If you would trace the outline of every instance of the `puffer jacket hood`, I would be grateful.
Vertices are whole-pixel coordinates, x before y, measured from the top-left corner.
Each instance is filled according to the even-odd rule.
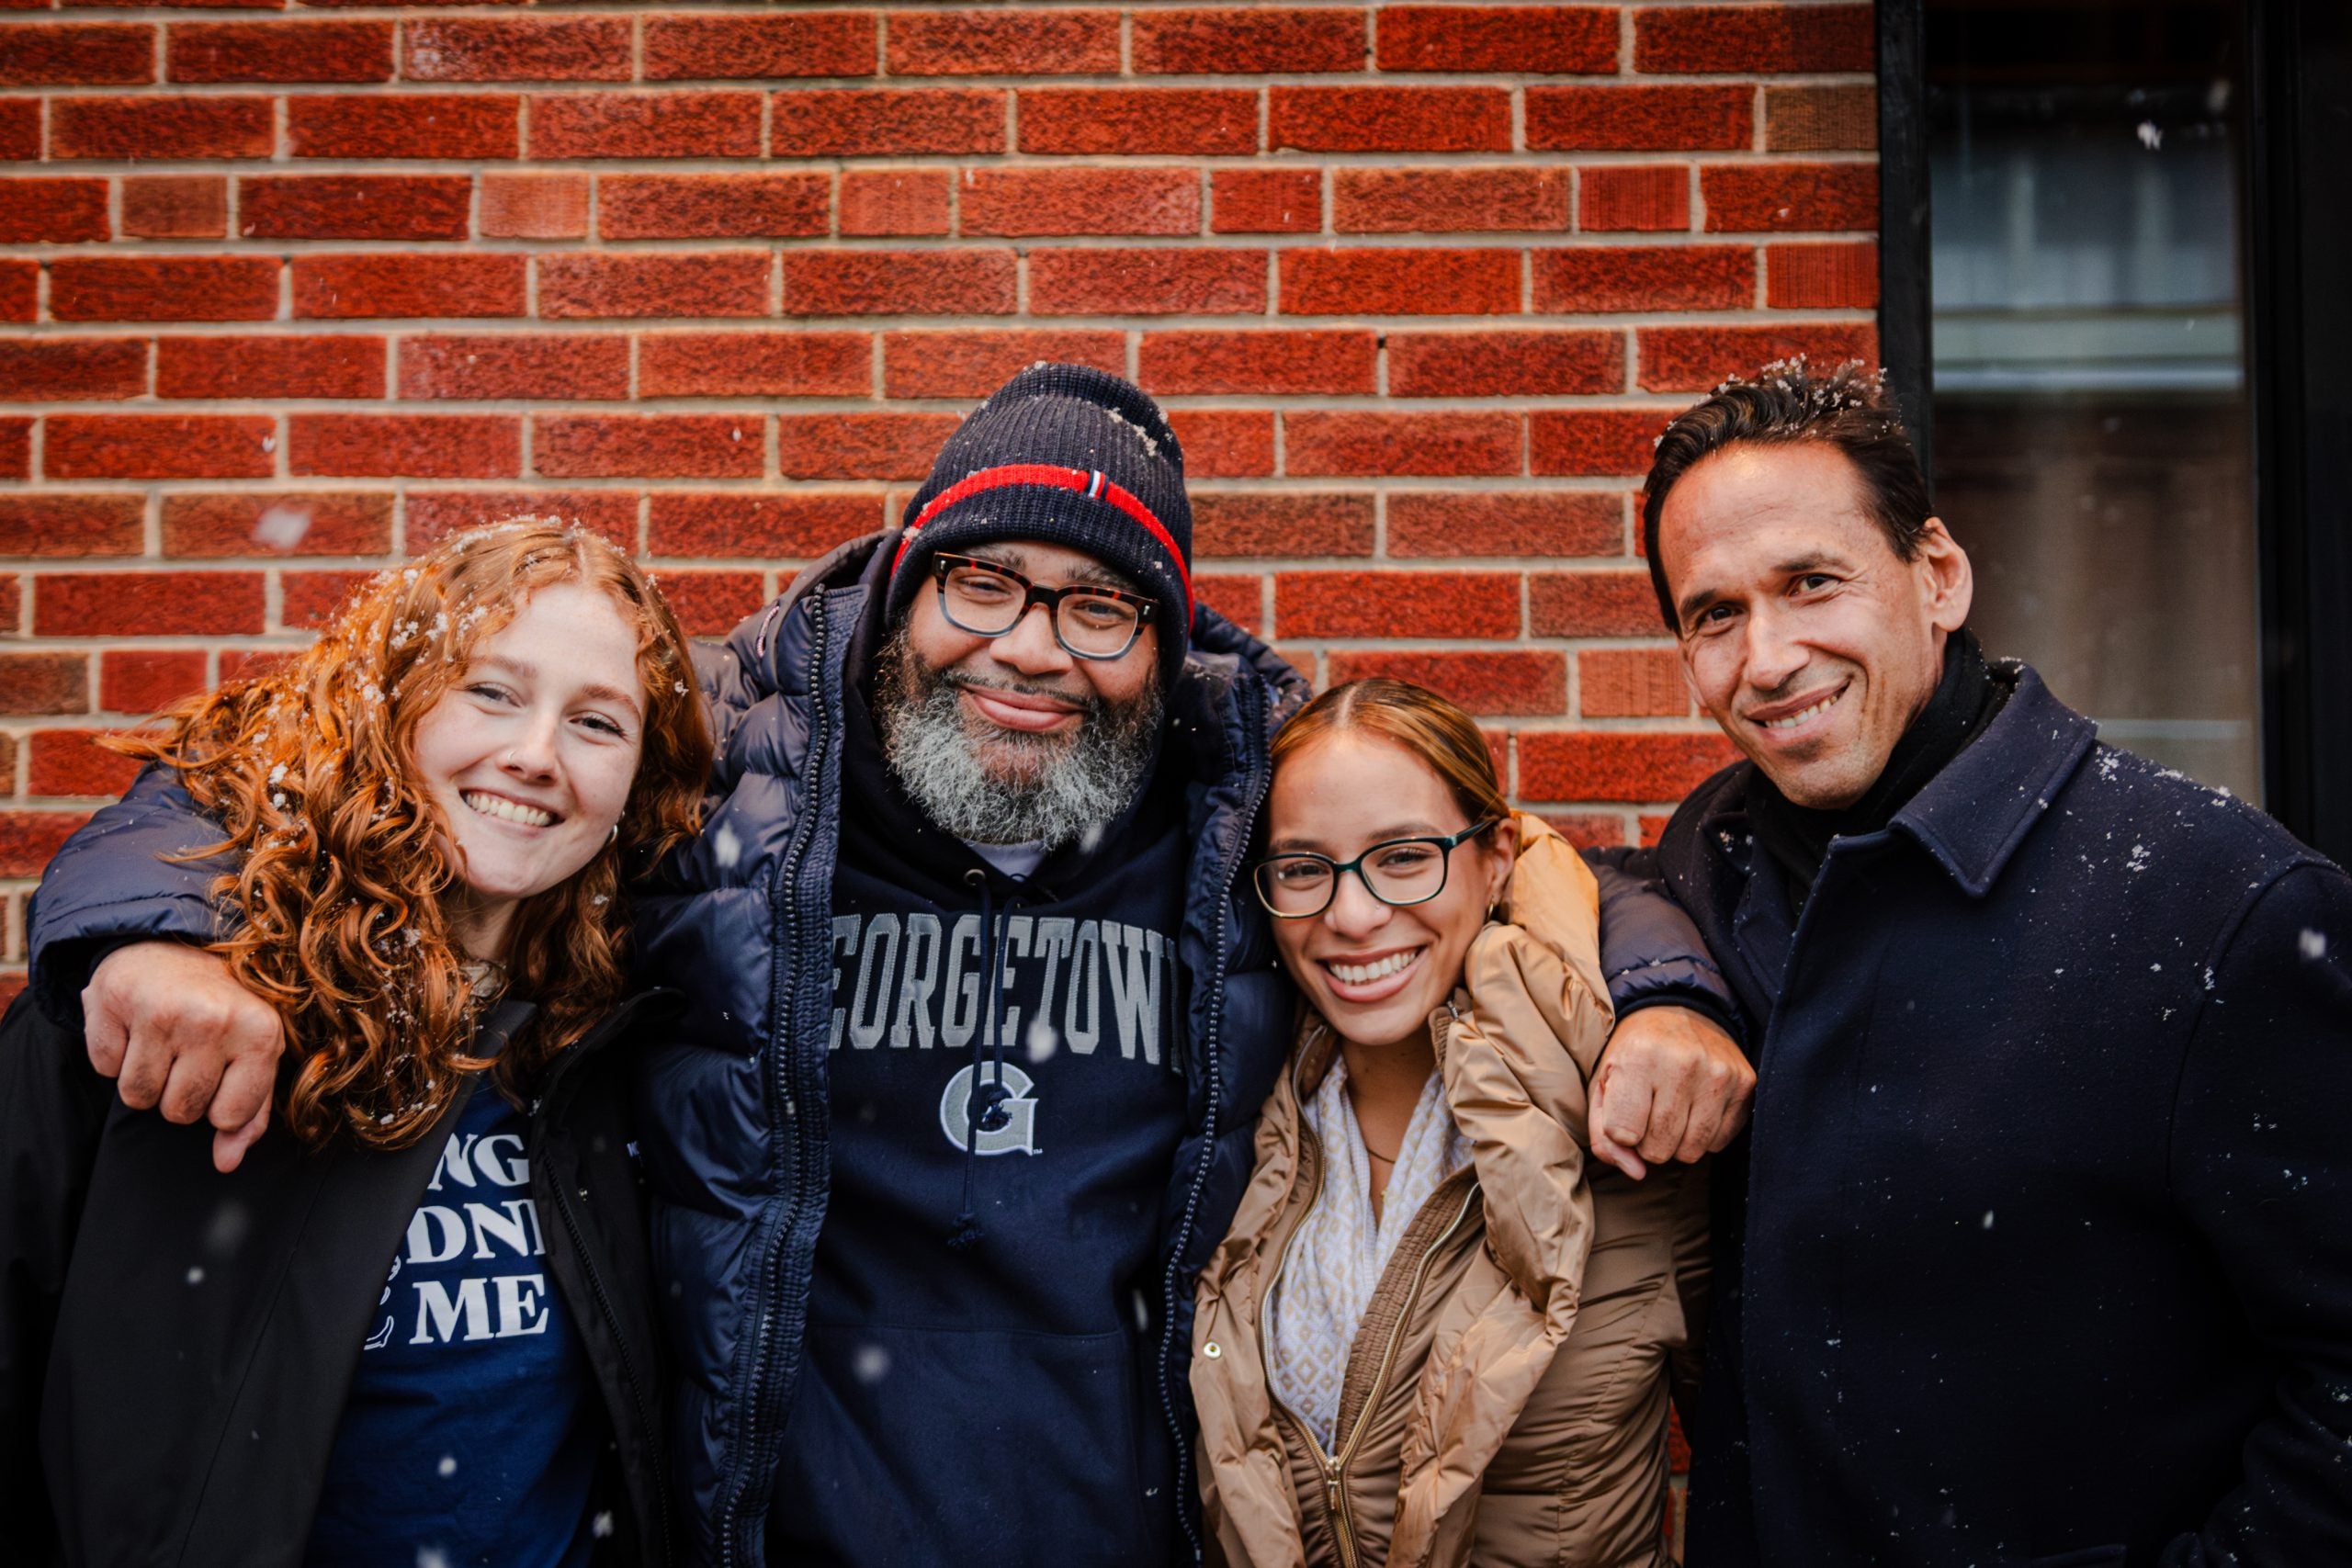
[[[1625,1562],[1625,1542],[1654,1539],[1664,1483],[1664,1352],[1685,1337],[1678,1268],[1703,1276],[1703,1190],[1660,1171],[1645,1191],[1617,1179],[1597,1205],[1586,1144],[1587,1088],[1613,1021],[1599,953],[1597,886],[1582,860],[1555,830],[1521,815],[1521,848],[1502,910],[1472,942],[1460,989],[1430,1022],[1450,1112],[1471,1147],[1472,1170],[1442,1184],[1410,1226],[1385,1270],[1351,1355],[1338,1452],[1326,1456],[1272,1398],[1266,1365],[1265,1310],[1288,1242],[1314,1201],[1319,1155],[1300,1114],[1337,1051],[1329,1026],[1308,1013],[1291,1065],[1260,1122],[1257,1168],[1229,1232],[1200,1281],[1192,1382],[1200,1420],[1204,1513],[1217,1560],[1236,1564]],[[1597,1228],[1611,1247],[1604,1269],[1613,1294],[1634,1255],[1641,1311],[1612,1309],[1592,1333],[1577,1335]],[[1586,1492],[1569,1506],[1480,1506],[1495,1475],[1510,1472],[1532,1493],[1546,1472]],[[1611,1379],[1626,1359],[1648,1363],[1648,1375]],[[1602,1408],[1619,1382],[1630,1407]]]
[[[831,1179],[825,1059],[831,1031],[831,891],[840,836],[844,682],[855,677],[853,638],[887,581],[895,532],[852,542],[816,564],[718,649],[696,648],[701,680],[713,699],[717,755],[702,834],[674,855],[637,905],[639,947],[648,970],[685,993],[688,1011],[645,1059],[640,1139],[652,1193],[656,1292],[683,1358],[673,1435],[698,1560],[747,1564],[763,1561],[766,1514],[783,1424],[799,1375],[814,1250]],[[1182,770],[1191,852],[1180,955],[1191,981],[1182,1042],[1188,1122],[1157,1218],[1159,1292],[1149,1306],[1158,1403],[1178,1452],[1189,1454],[1191,1416],[1183,1384],[1194,1278],[1248,1177],[1250,1127],[1285,1055],[1294,1002],[1241,871],[1267,779],[1270,735],[1306,697],[1306,683],[1266,647],[1207,609],[1196,618],[1183,673],[1169,695],[1161,766]]]

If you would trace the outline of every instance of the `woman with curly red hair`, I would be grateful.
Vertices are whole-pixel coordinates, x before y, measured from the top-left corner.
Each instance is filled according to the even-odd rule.
[[[626,996],[627,881],[694,829],[711,750],[682,632],[644,572],[582,530],[533,519],[464,535],[371,582],[317,642],[276,671],[190,701],[119,749],[154,761],[139,790],[182,790],[221,830],[195,854],[220,857],[221,953],[246,987],[275,1003],[290,1045],[272,1100],[280,1126],[229,1174],[213,1168],[210,1130],[126,1110],[90,1066],[81,1040],[21,998],[0,1030],[0,1507],[13,1542],[69,1562],[572,1564],[668,1559],[657,1345],[620,1047],[650,998]]]

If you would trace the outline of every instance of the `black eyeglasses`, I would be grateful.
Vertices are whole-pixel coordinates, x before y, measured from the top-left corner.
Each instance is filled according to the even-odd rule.
[[[1037,586],[1017,571],[975,558],[939,552],[932,558],[941,607],[951,626],[978,636],[995,637],[1012,632],[1034,604],[1046,607],[1057,644],[1074,657],[1092,660],[1113,660],[1127,653],[1158,607],[1155,601],[1144,595],[1098,584],[1073,584],[1056,589]]]
[[[1434,899],[1445,887],[1452,850],[1493,828],[1498,820],[1490,818],[1451,836],[1398,839],[1372,845],[1351,861],[1340,863],[1320,854],[1304,852],[1270,855],[1253,865],[1253,882],[1260,902],[1280,919],[1305,919],[1321,915],[1334,900],[1341,875],[1353,871],[1374,898],[1392,907],[1408,907]]]

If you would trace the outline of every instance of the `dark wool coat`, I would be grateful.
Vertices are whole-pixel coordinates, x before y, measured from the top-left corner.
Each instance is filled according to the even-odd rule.
[[[632,899],[645,976],[684,993],[684,1011],[651,1032],[637,1089],[636,1130],[650,1194],[654,1295],[679,1373],[669,1421],[684,1555],[697,1562],[761,1563],[782,1425],[801,1371],[814,1250],[828,1202],[833,887],[841,824],[842,699],[853,631],[887,581],[896,532],[842,546],[718,645],[695,648],[718,748],[703,832]],[[1255,1119],[1293,1040],[1295,998],[1244,874],[1269,784],[1271,735],[1306,696],[1306,683],[1267,647],[1204,608],[1182,673],[1170,694],[1161,766],[1183,769],[1191,851],[1179,955],[1188,980],[1181,1055],[1188,1099],[1187,1126],[1156,1222],[1157,1290],[1148,1303],[1159,1384],[1136,1418],[1162,1423],[1188,1472],[1193,1421],[1187,1378],[1194,1277],[1227,1225],[1250,1172]],[[94,960],[114,942],[150,937],[210,940],[220,916],[208,898],[212,869],[163,858],[218,838],[179,793],[143,784],[97,815],[53,860],[30,913],[34,988],[54,1018],[78,1018],[77,993]],[[1729,1017],[1730,998],[1686,919],[1640,880],[1603,871],[1602,961],[1617,1014],[1667,1000]],[[1190,1473],[1174,1481],[1191,1557],[1198,1549]],[[1017,1425],[1023,1390],[1009,1379],[1001,1392]],[[943,1450],[927,1463],[968,1468],[976,1456]]]
[[[1701,785],[1670,822],[1655,859],[1736,987],[1759,1076],[1751,1132],[1719,1169],[1717,1299],[1692,1484],[1691,1564],[2265,1564],[2296,1568],[2352,1560],[2352,880],[2254,808],[2097,740],[2093,724],[2057,703],[2031,670],[2009,666],[2014,694],[1995,721],[1880,832],[1836,841],[1793,931],[1778,864],[1749,839],[1745,804],[1759,775],[1743,761]]]

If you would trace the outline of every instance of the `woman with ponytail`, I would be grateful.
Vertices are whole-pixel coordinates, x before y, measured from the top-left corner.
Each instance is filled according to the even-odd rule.
[[[673,1528],[662,1489],[661,1371],[622,1066],[632,1021],[662,999],[627,995],[628,882],[694,829],[711,750],[681,629],[640,569],[584,530],[531,519],[467,534],[370,582],[311,646],[272,671],[190,701],[116,748],[153,763],[132,794],[180,792],[220,829],[212,843],[167,847],[218,866],[219,955],[277,1012],[288,1046],[270,1102],[275,1126],[230,1173],[214,1169],[210,1129],[127,1110],[91,1066],[79,1032],[21,997],[0,1026],[0,1510],[15,1560],[72,1563],[511,1565],[668,1562]]]

